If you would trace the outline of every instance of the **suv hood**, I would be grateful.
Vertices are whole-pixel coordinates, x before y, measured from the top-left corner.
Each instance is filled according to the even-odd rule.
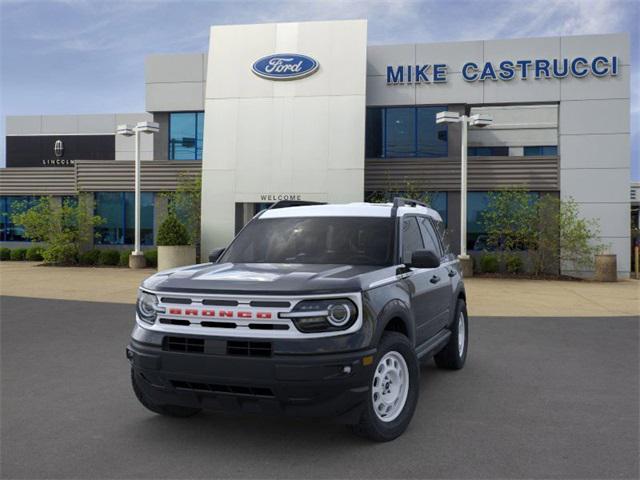
[[[144,281],[142,286],[155,291],[214,294],[219,293],[254,294],[320,294],[338,292],[350,292],[361,291],[367,288],[371,282],[394,275],[395,267],[372,266],[360,265],[355,266],[343,265],[309,264],[221,263],[223,264],[203,264],[160,272]]]

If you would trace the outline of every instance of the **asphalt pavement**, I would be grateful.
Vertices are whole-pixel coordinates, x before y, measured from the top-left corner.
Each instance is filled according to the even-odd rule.
[[[430,361],[422,367],[419,405],[407,433],[391,443],[375,444],[354,436],[342,426],[322,420],[227,415],[207,413],[188,419],[163,418],[146,411],[136,400],[130,388],[125,348],[132,325],[132,305],[2,297],[0,305],[1,329],[1,478],[498,478],[638,478],[639,376],[639,324],[638,317],[538,318],[472,317],[467,367],[458,372],[439,371]]]

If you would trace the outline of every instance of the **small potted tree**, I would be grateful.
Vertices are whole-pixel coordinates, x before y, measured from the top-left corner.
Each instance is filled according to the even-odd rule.
[[[160,271],[182,266],[196,264],[196,247],[190,244],[190,240],[188,232],[186,228],[179,220],[175,214],[170,213],[161,224],[159,228],[157,241],[158,247],[158,270]]]

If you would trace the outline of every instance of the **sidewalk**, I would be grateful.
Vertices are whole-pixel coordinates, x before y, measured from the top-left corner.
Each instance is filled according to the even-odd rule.
[[[465,281],[467,291],[469,314],[476,316],[534,317],[543,316],[555,317],[614,316],[640,315],[640,282],[631,279],[610,284],[586,282],[470,278]],[[84,301],[123,303],[135,303],[137,288],[143,279],[155,272],[151,269],[133,270],[122,268],[55,267],[45,267],[33,262],[0,262],[0,295]]]

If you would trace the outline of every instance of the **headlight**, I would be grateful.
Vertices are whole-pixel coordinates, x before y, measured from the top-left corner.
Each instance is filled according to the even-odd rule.
[[[156,296],[152,294],[139,290],[138,295],[137,303],[136,307],[139,318],[143,321],[147,323],[152,324],[155,322],[157,314],[159,310],[158,301]]]
[[[290,313],[281,313],[279,317],[291,319],[299,330],[306,333],[335,331],[344,330],[350,327],[357,320],[358,313],[356,305],[350,299],[330,299],[326,300],[309,300],[298,303]]]

